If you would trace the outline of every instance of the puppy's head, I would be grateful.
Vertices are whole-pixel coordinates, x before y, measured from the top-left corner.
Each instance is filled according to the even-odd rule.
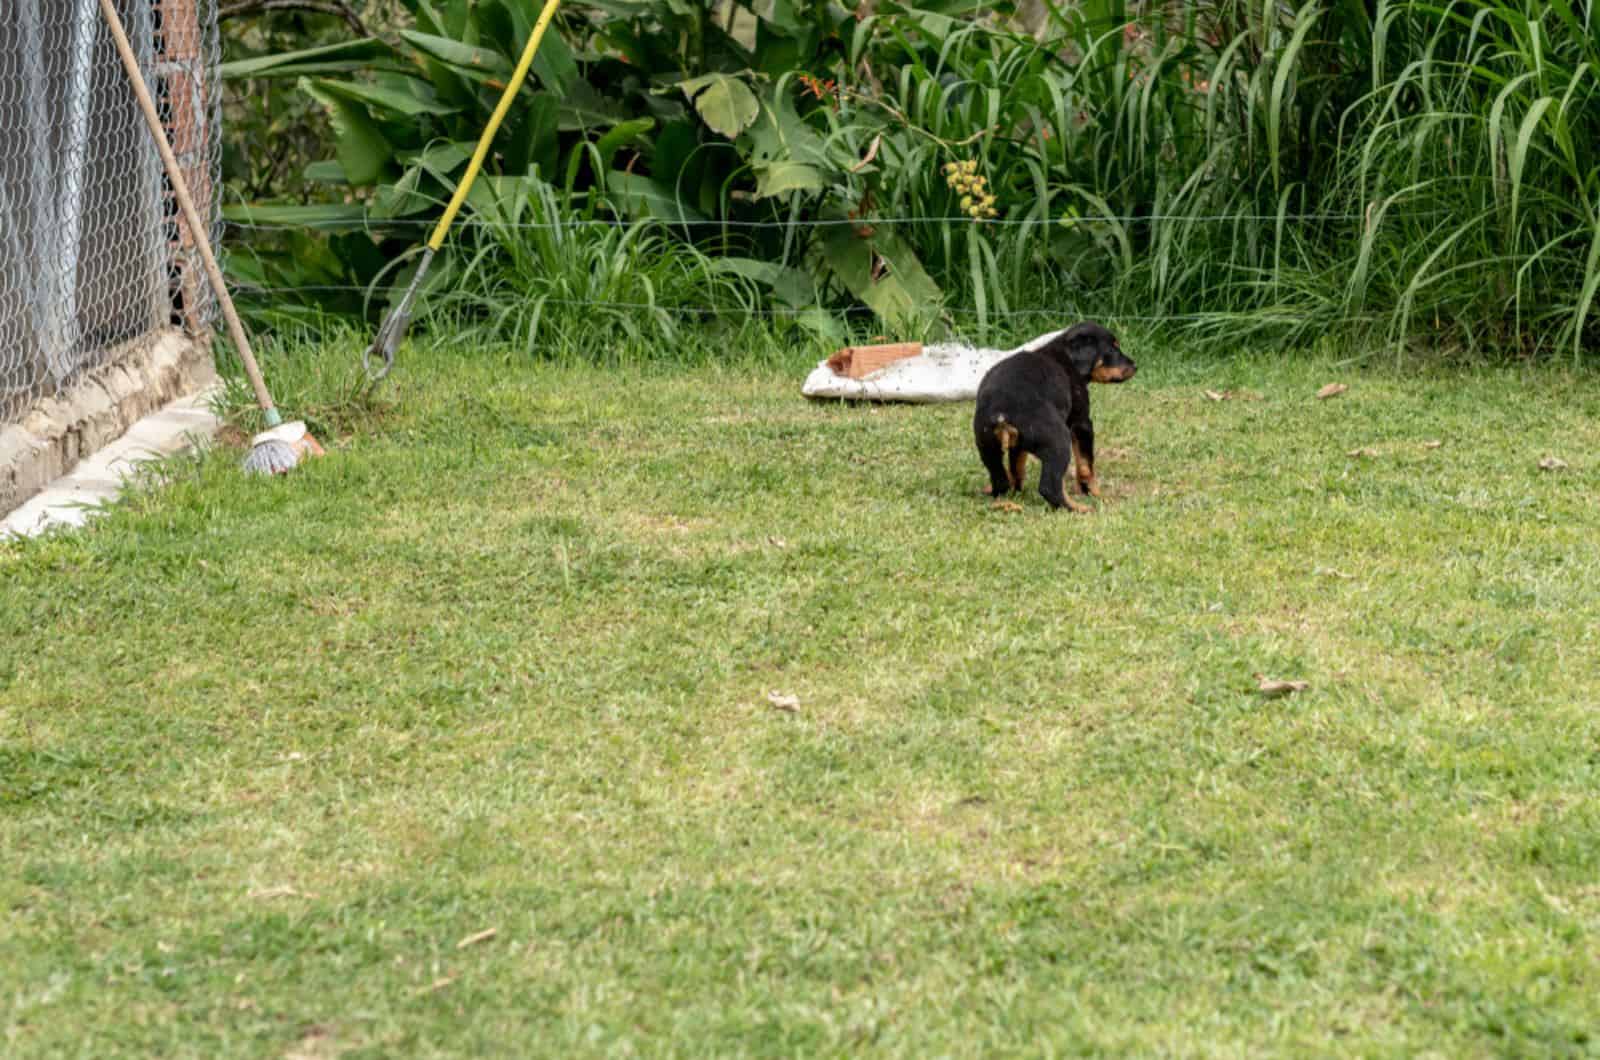
[[[1095,322],[1085,322],[1076,325],[1062,333],[1057,342],[1064,351],[1072,371],[1081,378],[1098,383],[1120,383],[1132,378],[1136,371],[1136,363],[1121,350],[1116,336],[1107,329]]]

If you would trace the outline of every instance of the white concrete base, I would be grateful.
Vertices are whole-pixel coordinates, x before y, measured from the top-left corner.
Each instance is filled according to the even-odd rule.
[[[208,335],[195,338],[170,328],[134,339],[105,353],[106,363],[88,373],[63,392],[37,398],[15,422],[0,424],[0,516],[13,511],[50,483],[71,471],[77,464],[127,432],[134,423],[173,400],[189,395],[217,381]]]
[[[0,521],[0,538],[33,536],[55,527],[80,527],[101,507],[115,500],[140,465],[184,450],[215,435],[221,424],[208,405],[216,387],[173,401],[136,422],[126,433],[77,465]]]

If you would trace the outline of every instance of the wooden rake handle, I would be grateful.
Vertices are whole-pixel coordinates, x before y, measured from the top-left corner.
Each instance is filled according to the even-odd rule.
[[[199,215],[148,88],[122,22],[111,0],[100,0],[100,8],[113,37],[120,57],[152,137],[155,142],[192,239],[200,252],[210,285],[219,302],[231,337],[239,353],[259,404],[270,427],[282,422],[262,377],[251,347],[230,296],[210,243],[207,227]]]

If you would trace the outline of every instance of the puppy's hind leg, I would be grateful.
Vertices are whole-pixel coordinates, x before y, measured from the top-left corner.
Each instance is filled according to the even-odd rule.
[[[1012,488],[1019,493],[1023,493],[1026,474],[1028,455],[1025,451],[1019,448],[1013,448],[1009,451],[1008,472]]]
[[[1098,497],[1100,493],[1099,481],[1094,469],[1094,435],[1092,423],[1084,421],[1072,427],[1075,469],[1078,488],[1082,493]]]
[[[1070,443],[1064,446],[1057,446],[1037,453],[1042,463],[1039,493],[1054,509],[1065,507],[1074,512],[1088,512],[1089,508],[1068,494],[1064,488],[1066,477],[1073,472],[1072,448]]]
[[[1007,458],[1006,448],[998,431],[993,429],[980,429],[977,433],[977,447],[983,463],[990,476],[992,496],[998,499],[1006,495],[1011,487],[1011,481],[1007,466]]]

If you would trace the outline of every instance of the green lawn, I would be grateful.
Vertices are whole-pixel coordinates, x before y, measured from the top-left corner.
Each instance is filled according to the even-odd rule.
[[[1104,497],[1093,515],[1052,514],[1032,490],[1020,515],[989,508],[965,407],[813,406],[797,396],[809,360],[663,371],[536,367],[498,357],[407,353],[389,410],[342,420],[329,457],[276,481],[244,480],[232,452],[183,461],[88,533],[0,548],[0,1053],[17,1056],[650,1055],[1525,1055],[1600,1051],[1600,386],[1559,369],[1358,370],[1306,359],[1198,361],[1128,344],[1140,377],[1095,393]],[[1302,694],[1266,700],[1254,674],[1311,682]],[[1327,402],[1311,395],[1331,380],[1351,388]]]

